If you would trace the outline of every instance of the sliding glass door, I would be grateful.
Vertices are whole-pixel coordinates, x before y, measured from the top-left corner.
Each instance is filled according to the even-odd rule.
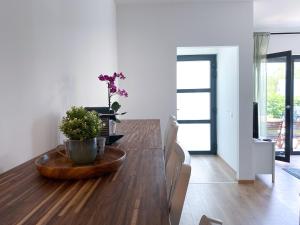
[[[185,149],[192,153],[201,154],[216,154],[217,149],[216,132],[216,55],[181,55],[177,57],[177,120],[179,124],[178,140]]]
[[[293,90],[292,67],[292,58],[291,51],[285,51],[287,52],[282,52],[270,54],[267,55],[267,121],[266,126],[267,134],[267,138],[269,138],[276,142],[275,148],[276,154],[276,159],[282,161],[289,162],[292,145],[292,126],[293,120],[292,116],[293,112],[293,106],[292,102],[293,98]]]

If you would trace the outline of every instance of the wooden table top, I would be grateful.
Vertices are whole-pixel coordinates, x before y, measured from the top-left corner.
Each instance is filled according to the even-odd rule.
[[[114,146],[124,149],[127,153],[127,157],[121,168],[115,173],[94,179],[75,181],[57,181],[44,178],[39,175],[34,165],[34,159],[27,162],[1,175],[0,176],[0,225],[6,225],[15,224],[19,225],[24,224],[39,224],[94,225],[98,224],[105,225],[165,225],[169,224],[165,180],[163,155],[159,120],[126,120],[117,126],[118,133],[126,135]]]

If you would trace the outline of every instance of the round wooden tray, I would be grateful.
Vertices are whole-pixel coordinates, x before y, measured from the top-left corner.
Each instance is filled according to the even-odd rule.
[[[97,157],[93,164],[85,165],[78,165],[74,164],[71,160],[65,157],[61,153],[63,151],[54,151],[43,155],[35,160],[35,164],[40,174],[44,176],[49,178],[62,179],[83,179],[95,177],[105,174],[117,171],[122,164],[126,157],[126,152],[120,149],[106,146],[105,150],[103,155]]]

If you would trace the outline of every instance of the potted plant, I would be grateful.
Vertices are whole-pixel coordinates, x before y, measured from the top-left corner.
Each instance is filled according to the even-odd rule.
[[[109,123],[109,133],[114,135],[116,127],[116,122],[120,123],[120,120],[115,116],[120,108],[121,108],[121,106],[118,101],[116,101],[112,102],[112,98],[115,96],[128,97],[128,94],[126,90],[117,87],[116,82],[117,79],[123,80],[127,79],[126,78],[122,72],[118,73],[115,72],[113,75],[104,75],[102,74],[98,76],[98,79],[102,82],[106,82],[107,86],[108,94],[108,107],[109,111],[112,111],[115,115],[110,118]],[[122,115],[126,113],[121,113],[118,115]]]
[[[64,134],[68,139],[65,143],[66,145],[66,149],[72,161],[77,164],[86,164],[90,163],[94,161],[97,155],[97,140],[96,138],[99,132],[102,127],[101,121],[97,113],[93,111],[91,113],[82,107],[77,107],[73,106],[71,109],[66,112],[66,117],[63,117],[62,121],[59,128]]]

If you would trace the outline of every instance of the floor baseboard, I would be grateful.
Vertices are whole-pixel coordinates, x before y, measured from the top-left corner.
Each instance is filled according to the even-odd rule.
[[[238,180],[238,184],[254,184],[255,180]]]
[[[228,166],[228,168],[230,168],[235,175],[235,178],[237,173],[222,157],[221,156],[217,154],[217,156],[222,162]]]

